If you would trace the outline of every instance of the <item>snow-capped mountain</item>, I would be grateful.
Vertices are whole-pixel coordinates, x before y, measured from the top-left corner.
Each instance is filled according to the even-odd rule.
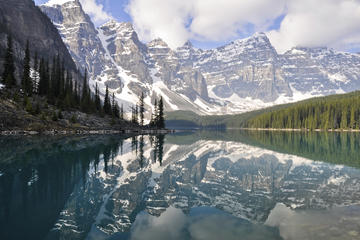
[[[316,96],[347,92],[360,89],[360,54],[355,54],[338,52],[325,48],[295,48],[283,54],[278,54],[264,33],[257,33],[251,37],[234,41],[222,47],[208,50],[195,49],[189,41],[177,49],[171,49],[162,39],[156,39],[146,44],[140,41],[131,23],[120,23],[112,20],[97,28],[83,10],[78,0],[53,0],[39,7],[49,17],[57,27],[79,68],[89,70],[92,85],[99,84],[102,94],[106,85],[115,93],[119,103],[129,106],[137,102],[141,92],[145,93],[145,102],[148,106],[152,106],[155,96],[164,96],[166,110],[189,110],[202,114],[215,114],[238,113],[282,103],[292,102]]]

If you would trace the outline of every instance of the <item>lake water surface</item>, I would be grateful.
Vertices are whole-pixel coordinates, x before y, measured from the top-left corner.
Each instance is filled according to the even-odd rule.
[[[356,133],[296,133],[274,132],[250,132],[233,130],[222,132],[182,132],[168,135],[128,137],[116,136],[48,137],[0,137],[0,239],[146,239],[150,240],[173,239],[239,239],[262,240],[282,239],[287,240],[360,239],[360,135]]]

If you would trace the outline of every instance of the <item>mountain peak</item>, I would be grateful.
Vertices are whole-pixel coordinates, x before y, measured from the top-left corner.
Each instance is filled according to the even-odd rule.
[[[263,42],[270,43],[270,42],[267,36],[264,32],[257,32],[255,33],[251,36],[246,38],[235,40],[234,43],[247,43],[256,41],[257,42]]]
[[[60,6],[66,4],[66,3],[71,2],[75,3],[80,4],[79,0],[50,0],[46,3],[42,5],[49,6],[54,6],[58,5]]]
[[[193,45],[190,40],[187,40],[181,48],[193,48]]]
[[[252,37],[255,38],[267,38],[267,37],[266,33],[262,32],[257,32],[253,34]]]
[[[169,48],[168,44],[160,38],[157,38],[151,41],[148,44],[147,43],[148,47],[153,48]]]
[[[100,28],[106,28],[117,31],[118,32],[124,32],[131,33],[135,32],[135,31],[131,22],[119,22],[114,19],[110,19],[109,21],[103,24]]]
[[[132,23],[130,22],[119,22],[116,20],[112,18],[113,19],[111,19],[102,25],[101,27],[104,26],[111,26],[122,27],[131,28],[133,29]]]

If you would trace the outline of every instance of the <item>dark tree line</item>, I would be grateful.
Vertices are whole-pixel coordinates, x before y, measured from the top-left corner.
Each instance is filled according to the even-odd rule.
[[[154,106],[154,111],[151,117],[151,119],[149,125],[152,127],[160,128],[161,129],[165,128],[164,108],[163,102],[163,98],[161,97],[160,97],[159,102],[155,99]]]
[[[156,98],[154,104],[154,109],[151,115],[151,118],[149,123],[149,127],[162,129],[165,128],[165,123],[164,110],[163,99],[164,98],[160,97],[159,102]],[[144,127],[145,111],[144,94],[142,93],[139,100],[139,103],[134,106],[131,107],[131,122],[135,124],[137,124]]]
[[[45,97],[49,103],[58,107],[63,110],[67,110],[76,109],[86,113],[97,113],[101,115],[106,114],[118,118],[123,118],[123,109],[119,109],[113,93],[112,101],[110,101],[108,89],[107,87],[104,104],[101,103],[99,90],[96,83],[95,94],[92,94],[88,83],[87,71],[83,77],[82,87],[74,79],[74,77],[81,77],[80,73],[76,76],[72,72],[65,69],[63,60],[58,56],[53,57],[51,64],[48,60],[43,58],[39,59],[36,52],[31,62],[30,46],[29,41],[27,41],[20,85],[18,85],[15,75],[15,71],[13,47],[12,37],[8,34],[7,47],[4,64],[4,70],[2,76],[2,82],[7,89],[17,88],[21,88],[26,98],[33,95],[37,95]]]
[[[256,128],[278,128],[301,129],[308,129],[312,130],[317,129],[360,129],[360,91],[343,95],[336,95],[322,98],[318,98],[295,104],[287,108],[265,113],[250,119],[247,123],[247,127]]]
[[[51,62],[43,58],[39,59],[37,53],[35,53],[32,61],[29,41],[27,41],[23,63],[22,76],[20,84],[18,86],[15,76],[15,70],[12,37],[8,34],[8,44],[6,52],[2,77],[3,84],[8,88],[21,88],[26,98],[34,95],[38,95],[46,98],[48,103],[56,106],[62,110],[71,110],[76,109],[86,113],[98,114],[102,116],[108,115],[118,119],[124,119],[124,112],[123,105],[119,107],[115,98],[115,93],[111,95],[107,85],[103,103],[101,101],[99,88],[96,82],[94,95],[91,91],[88,81],[88,75],[86,70],[83,76],[79,73],[74,73],[66,69],[64,62],[58,55],[53,57]],[[151,115],[150,127],[161,128],[165,128],[163,100],[161,96],[160,99],[155,101],[155,106],[154,111]],[[139,100],[139,103],[131,108],[131,122],[144,127],[145,113],[144,93],[142,93]],[[82,78],[82,85],[78,84],[73,78]],[[28,100],[26,104],[31,104]],[[28,106],[29,110],[33,107]]]
[[[16,86],[15,71],[14,58],[13,54],[12,39],[11,35],[8,35],[7,42],[8,47],[7,48],[5,56],[4,69],[4,71],[2,75],[2,80],[4,84],[7,88],[11,88],[15,86]]]

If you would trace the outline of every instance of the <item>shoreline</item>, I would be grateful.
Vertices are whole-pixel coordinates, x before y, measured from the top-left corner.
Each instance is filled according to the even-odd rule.
[[[323,129],[316,129],[312,130],[308,129],[298,129],[280,128],[239,128],[240,130],[257,131],[270,131],[277,132],[275,131],[282,132],[360,132],[360,129],[327,129],[329,130]],[[232,129],[234,128],[230,128],[228,129]]]
[[[136,134],[140,135],[147,134],[163,134],[174,133],[175,131],[176,130],[164,129],[138,129],[116,130],[104,130],[106,129],[98,130],[61,130],[52,129],[48,130],[41,131],[27,130],[6,130],[0,131],[0,136],[47,136],[64,135],[62,136],[71,135],[100,135],[123,134]]]

